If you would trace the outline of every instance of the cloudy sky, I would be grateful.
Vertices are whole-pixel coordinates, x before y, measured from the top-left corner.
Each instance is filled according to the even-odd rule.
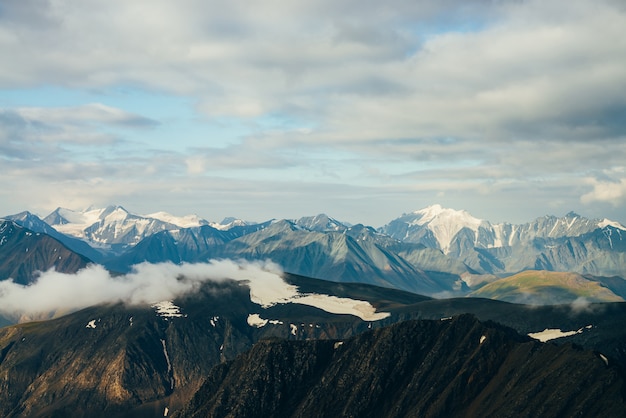
[[[0,17],[0,216],[28,210],[43,216],[59,206],[76,209],[117,203],[138,214],[163,210],[179,215],[194,213],[214,222],[230,215],[254,221],[305,216],[323,212],[340,220],[379,226],[405,213],[436,203],[469,211],[475,216],[493,221],[525,222],[546,214],[563,215],[572,210],[589,217],[608,217],[626,224],[626,4],[623,0],[565,1],[538,0],[432,1],[307,0],[229,1],[197,0],[1,0]]]

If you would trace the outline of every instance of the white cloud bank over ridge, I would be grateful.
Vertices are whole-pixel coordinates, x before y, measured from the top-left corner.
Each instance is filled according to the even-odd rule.
[[[34,283],[26,286],[15,283],[11,280],[0,281],[0,314],[16,319],[37,317],[57,311],[70,312],[94,305],[121,302],[131,305],[153,305],[158,302],[171,300],[194,292],[205,282],[231,280],[240,281],[250,287],[251,301],[265,308],[276,304],[295,303],[317,307],[331,313],[356,315],[364,320],[378,320],[387,317],[389,313],[378,313],[368,302],[318,294],[300,294],[296,286],[287,284],[281,277],[282,269],[271,261],[257,262],[223,260],[214,260],[207,263],[185,264],[160,263],[156,264],[142,263],[135,266],[131,273],[114,277],[100,265],[91,265],[73,274],[60,273],[53,270],[42,273]]]

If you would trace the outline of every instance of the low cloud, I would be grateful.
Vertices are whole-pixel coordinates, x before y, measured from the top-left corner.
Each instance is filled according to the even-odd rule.
[[[583,195],[581,198],[582,203],[589,204],[598,201],[603,202],[607,202],[615,206],[618,206],[626,201],[626,178],[612,179],[604,179],[588,178],[587,183],[593,186],[593,190]]]
[[[608,305],[606,303],[602,303],[591,301],[584,297],[577,297],[569,306],[570,310],[570,314],[575,317],[582,314],[598,314],[604,312],[607,308]]]
[[[149,118],[99,103],[91,103],[80,106],[48,108],[32,107],[17,108],[15,111],[26,120],[35,122],[40,124],[81,125],[99,123],[131,127],[151,127],[159,124],[158,122]]]
[[[261,279],[269,275],[282,281],[280,267],[270,262],[235,262],[228,259],[206,263],[177,265],[170,263],[151,264],[147,263],[136,265],[130,273],[120,276],[113,276],[100,265],[92,265],[74,274],[68,274],[52,271],[44,272],[32,285],[24,286],[9,280],[0,282],[0,314],[13,318],[36,317],[59,311],[73,311],[99,304],[122,302],[131,305],[151,304],[160,301],[173,299],[195,291],[205,282],[231,279],[239,281]]]

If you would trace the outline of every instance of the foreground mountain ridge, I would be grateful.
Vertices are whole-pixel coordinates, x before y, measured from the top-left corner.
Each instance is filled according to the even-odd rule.
[[[620,416],[625,406],[621,393],[624,383],[618,373],[607,368],[599,356],[569,346],[539,345],[501,327],[483,325],[468,314],[445,321],[407,321],[360,335],[344,341],[276,341],[260,342],[234,360],[215,367],[189,403],[176,417],[210,417],[233,416],[260,417],[311,417],[334,416],[384,417],[543,417],[576,416],[597,417]]]
[[[513,412],[544,412],[541,416],[559,416],[568,411],[584,411],[589,416],[599,416],[624,405],[619,390],[626,361],[626,335],[621,325],[626,318],[626,303],[600,304],[575,312],[568,306],[538,308],[480,299],[435,300],[405,292],[361,284],[343,284],[285,275],[286,285],[297,286],[299,294],[311,296],[318,307],[304,304],[303,295],[272,306],[255,296],[254,286],[232,281],[207,281],[193,293],[149,306],[119,304],[94,306],[54,320],[17,325],[0,329],[0,415],[7,417],[30,416],[149,417],[164,416],[164,411],[203,411],[208,397],[219,394],[219,402],[208,402],[221,408],[238,408],[247,415],[251,404],[256,411],[249,416],[272,416],[272,409],[256,408],[254,401],[285,408],[284,400],[297,411],[319,411],[333,415],[338,410],[379,412],[363,394],[367,393],[393,416],[409,416],[407,408],[437,416],[465,411],[473,404],[477,412],[503,410],[514,404]],[[474,317],[457,317],[458,313],[472,312],[480,321],[499,320],[523,335],[553,328],[561,347],[536,341],[497,326],[480,324]],[[341,314],[328,312],[324,301],[335,303],[333,297],[365,302],[375,307],[375,314],[361,318],[363,307]],[[562,402],[544,402],[542,397],[560,392]],[[412,319],[430,320],[392,328],[386,327]],[[298,346],[285,345],[276,339],[298,342]],[[295,367],[310,360],[310,368]],[[195,405],[186,406],[196,392]],[[217,390],[201,389],[204,382]],[[576,343],[586,350],[570,346],[568,342]],[[592,398],[603,400],[599,403],[589,403]],[[290,382],[294,373],[304,373]],[[538,395],[536,402],[527,401]]]

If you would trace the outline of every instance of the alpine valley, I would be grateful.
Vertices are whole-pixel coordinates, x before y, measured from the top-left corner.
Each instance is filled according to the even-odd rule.
[[[624,416],[626,401],[626,227],[609,219],[589,219],[571,212],[562,217],[547,216],[522,224],[494,224],[463,211],[434,206],[402,215],[381,227],[351,225],[323,214],[297,219],[273,219],[258,223],[231,218],[216,223],[193,215],[178,217],[162,212],[138,216],[118,205],[81,211],[59,208],[43,218],[27,212],[2,217],[0,224],[0,417],[290,417],[354,416],[359,417],[603,417]]]

